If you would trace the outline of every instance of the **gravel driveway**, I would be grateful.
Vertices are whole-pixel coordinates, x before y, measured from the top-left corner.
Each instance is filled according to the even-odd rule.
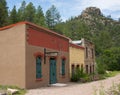
[[[104,89],[106,89],[110,88],[113,84],[113,83],[117,84],[120,83],[120,74],[114,77],[109,78],[104,80],[96,81],[93,82],[80,84],[79,82],[79,84],[73,83],[67,83],[69,84],[65,87],[46,87],[37,89],[33,89],[27,91],[29,92],[25,95],[94,95],[95,89],[97,92],[99,88],[100,89],[104,87]]]

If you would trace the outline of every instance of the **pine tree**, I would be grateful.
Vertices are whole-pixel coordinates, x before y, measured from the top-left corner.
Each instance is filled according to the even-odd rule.
[[[38,6],[38,7],[36,11],[34,22],[39,25],[42,26],[46,26],[45,21],[44,13],[43,12],[41,6]]]
[[[21,4],[21,6],[18,10],[18,20],[21,21],[25,21],[26,17],[25,19],[25,14],[26,2],[24,0]]]
[[[33,7],[33,3],[31,2],[26,6],[25,11],[25,20],[32,22],[34,22],[35,12],[36,11],[34,5]]]
[[[10,13],[10,18],[9,16],[10,21],[10,25],[11,24],[18,22],[18,17],[16,9],[16,7],[15,5]]]
[[[8,9],[7,5],[6,0],[0,0],[0,27],[4,26],[8,24]]]
[[[57,9],[53,4],[46,12],[46,23],[48,27],[48,28],[53,29],[54,29],[55,25],[61,22],[61,18],[60,14]]]
[[[46,23],[48,28],[51,28],[52,26],[52,19],[50,10],[47,10],[46,15]]]

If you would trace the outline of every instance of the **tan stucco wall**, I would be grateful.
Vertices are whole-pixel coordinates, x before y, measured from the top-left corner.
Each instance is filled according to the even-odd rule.
[[[25,26],[23,23],[22,25],[18,25],[8,29],[0,31],[0,84],[3,85],[15,85],[20,87],[25,88]]]
[[[30,89],[31,88],[38,88],[43,86],[47,86],[49,85],[50,73],[49,75],[50,67],[49,61],[50,57],[48,55],[46,58],[46,64],[44,64],[44,55],[42,58],[42,81],[36,81],[36,59],[34,55],[36,52],[40,52],[44,54],[44,49],[43,47],[28,45],[30,44],[26,43],[26,88]],[[61,83],[68,82],[70,80],[69,75],[69,54],[68,52],[64,52],[57,51],[58,52],[59,52],[59,53],[56,59],[57,61],[57,65],[56,63],[57,69],[57,82]],[[61,72],[60,74],[61,64],[61,56],[65,56],[66,58],[65,73],[65,77],[62,77]],[[52,52],[57,52],[55,50],[49,49],[47,47],[47,51]]]
[[[69,65],[70,71],[70,76],[71,74],[71,65],[74,64],[76,68],[77,65],[81,66],[83,63],[83,68],[84,66],[84,49],[77,48],[70,46],[69,51],[70,49],[70,67]]]

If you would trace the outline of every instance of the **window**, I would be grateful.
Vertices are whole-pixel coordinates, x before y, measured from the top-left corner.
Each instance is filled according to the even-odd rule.
[[[92,48],[92,58],[94,58],[94,50]]]
[[[62,75],[65,75],[65,59],[62,59]]]
[[[86,73],[88,73],[88,65],[86,65]]]
[[[72,73],[71,71],[72,75],[73,76],[75,71],[75,67],[73,63],[71,66]]]
[[[36,79],[42,78],[42,60],[40,56],[36,57]]]
[[[83,64],[81,64],[81,69],[83,69]]]
[[[90,75],[92,72],[92,66],[90,64]]]
[[[79,69],[81,67],[78,65],[77,64],[76,69]]]

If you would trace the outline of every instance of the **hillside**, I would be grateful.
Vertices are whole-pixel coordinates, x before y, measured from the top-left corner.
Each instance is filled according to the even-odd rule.
[[[119,47],[120,45],[120,22],[116,21],[109,17],[105,17],[102,13],[100,9],[95,7],[89,7],[87,8],[81,13],[82,14],[76,17],[74,17],[70,19],[65,22],[61,23],[57,25],[56,26],[56,31],[57,31],[62,34],[67,36],[74,40],[80,40],[81,38],[85,38],[90,40],[94,42],[96,49],[96,55],[98,55],[98,56],[106,49],[108,49],[112,47]]]

